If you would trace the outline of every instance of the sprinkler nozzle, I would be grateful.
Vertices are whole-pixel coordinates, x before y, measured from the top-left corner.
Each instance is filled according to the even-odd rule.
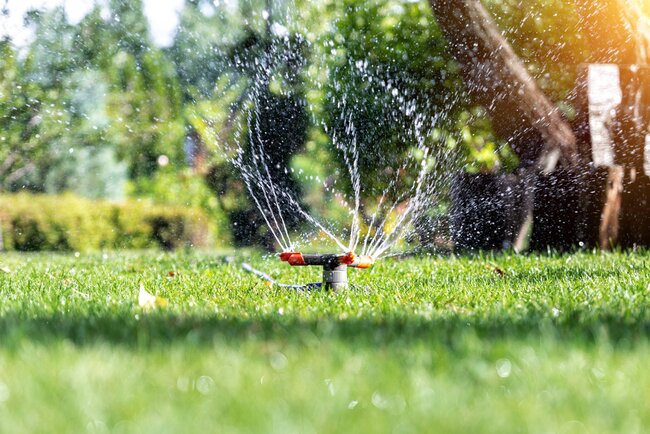
[[[371,267],[374,263],[374,259],[370,256],[364,255],[366,256],[356,256],[351,252],[350,252],[341,258],[341,263],[346,264],[346,265],[354,268],[367,269]]]
[[[296,252],[283,252],[279,254],[280,260],[284,262],[287,262],[292,255],[297,254],[299,254]]]
[[[280,254],[281,261],[286,262],[293,266],[301,266],[310,265],[306,263],[302,253],[298,252],[284,252]]]

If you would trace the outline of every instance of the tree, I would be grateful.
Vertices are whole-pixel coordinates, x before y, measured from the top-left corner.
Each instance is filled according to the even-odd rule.
[[[107,104],[107,111],[111,121],[106,134],[106,139],[115,146],[119,156],[128,161],[130,178],[136,180],[141,177],[150,177],[157,171],[159,158],[164,155],[172,165],[179,166],[184,164],[183,152],[184,128],[181,104],[181,94],[173,66],[158,49],[152,49],[146,53],[142,54],[139,62],[133,54],[122,51],[116,53],[111,66],[107,72],[111,90]]]
[[[144,12],[142,0],[109,0],[109,9],[110,13],[108,23],[111,30],[111,35],[119,50],[130,53],[140,60],[144,54],[151,50],[152,44],[149,36],[148,25]]]
[[[188,1],[181,15],[181,26],[170,52],[180,73],[186,104],[186,114],[193,133],[192,140],[200,140],[200,146],[209,153],[209,166],[205,171],[207,183],[219,198],[222,206],[230,218],[234,241],[239,244],[258,243],[273,249],[273,238],[266,228],[252,197],[259,185],[243,182],[242,173],[236,174],[232,163],[239,155],[246,159],[251,158],[254,147],[261,146],[272,182],[298,199],[301,195],[293,175],[285,173],[294,155],[304,145],[309,124],[302,84],[301,74],[306,60],[304,40],[294,34],[277,34],[272,27],[274,9],[261,1],[258,9],[243,1],[235,8],[216,7],[211,3]],[[204,8],[211,8],[210,17],[204,14]],[[286,223],[296,224],[295,220]]]
[[[498,136],[508,141],[525,165],[537,165],[546,170],[553,170],[559,153],[564,166],[573,166],[576,160],[576,145],[574,135],[569,125],[563,119],[557,108],[542,92],[510,45],[505,39],[480,0],[430,0],[431,6],[448,44],[449,51],[459,64],[468,93],[474,102],[486,108],[492,121],[493,127]]]
[[[165,51],[175,66],[185,102],[193,102],[203,99],[210,98],[214,95],[215,85],[220,77],[228,68],[227,50],[223,48],[233,46],[242,36],[242,25],[228,8],[215,7],[212,2],[204,0],[187,0],[180,14],[179,26],[172,45]],[[203,12],[206,8],[211,12],[210,17]]]
[[[355,140],[359,151],[359,168],[364,184],[364,194],[369,202],[382,195],[396,171],[408,161],[417,143],[412,118],[416,111],[430,120],[423,138],[433,150],[441,165],[450,162],[450,155],[455,153],[446,146],[446,141],[465,107],[461,107],[454,99],[461,86],[460,77],[455,73],[445,50],[444,41],[429,9],[424,4],[395,2],[384,0],[361,4],[347,0],[337,4],[338,13],[334,15],[332,30],[324,34],[318,45],[318,53],[325,61],[315,59],[314,63],[327,71],[320,102],[323,122],[330,137],[330,152],[337,157],[333,134],[342,140]],[[405,172],[400,181],[402,185],[392,193],[397,195],[407,187],[414,174]],[[343,163],[341,158],[334,158],[333,164]],[[411,105],[414,110],[402,110],[405,105]]]
[[[2,40],[0,44],[0,57],[4,60],[0,65],[0,123],[0,191],[9,190],[26,178],[36,170],[36,166],[33,160],[37,151],[34,147],[23,146],[22,142],[29,131],[29,125],[34,123],[33,113],[30,108],[30,99],[21,85],[25,84],[22,79],[15,52],[9,40]]]

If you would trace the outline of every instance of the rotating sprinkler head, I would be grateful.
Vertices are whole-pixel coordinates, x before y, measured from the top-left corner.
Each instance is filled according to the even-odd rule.
[[[347,274],[347,268],[350,267],[364,269],[370,268],[374,263],[374,259],[369,256],[357,256],[350,252],[346,254],[303,254],[299,252],[284,252],[280,254],[281,261],[286,262],[293,266],[323,266],[323,288],[330,290],[346,289],[348,283]]]

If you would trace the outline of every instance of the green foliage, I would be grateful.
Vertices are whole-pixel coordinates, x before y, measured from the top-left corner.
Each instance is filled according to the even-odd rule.
[[[392,0],[378,0],[362,3],[351,0],[330,1],[334,27],[319,40],[317,56],[325,60],[323,65],[329,72],[320,97],[326,124],[331,132],[342,133],[349,124],[353,123],[360,152],[360,168],[368,195],[379,196],[392,176],[385,175],[399,168],[413,148],[416,138],[412,136],[413,120],[397,109],[403,100],[416,103],[417,111],[436,119],[436,125],[426,126],[425,139],[441,158],[447,155],[446,138],[453,128],[458,109],[454,102],[462,87],[454,65],[445,52],[444,41],[427,2],[404,3]],[[436,128],[437,134],[431,134],[430,128]]]
[[[114,144],[119,154],[129,162],[129,174],[132,179],[151,176],[155,173],[158,167],[157,160],[161,155],[165,155],[173,166],[180,167],[183,162],[183,141],[185,132],[180,103],[181,97],[173,68],[167,59],[158,51],[151,51],[142,55],[141,63],[133,54],[122,51],[116,54],[110,71],[114,86],[107,105],[107,111],[112,121],[107,132],[107,140]]]
[[[207,215],[198,209],[189,207],[153,205],[144,201],[131,201],[116,203],[104,201],[92,201],[71,195],[35,195],[22,193],[0,196],[0,226],[3,232],[5,250],[30,251],[48,250],[59,251],[83,251],[105,249],[144,248],[161,248],[168,249],[190,246],[202,247],[212,245],[213,226]]]
[[[456,65],[445,52],[445,42],[427,1],[373,0],[280,1],[248,0],[221,2],[186,0],[172,47],[161,49],[152,44],[141,1],[113,0],[106,2],[107,16],[98,5],[76,25],[68,22],[63,7],[28,14],[27,20],[34,33],[34,41],[19,54],[10,41],[0,41],[0,191],[72,192],[89,197],[121,198],[126,176],[137,193],[157,197],[174,176],[158,173],[162,170],[182,173],[186,166],[183,145],[186,135],[196,137],[208,154],[206,166],[200,168],[234,227],[249,227],[244,233],[259,241],[268,237],[239,177],[228,162],[235,139],[246,149],[251,91],[255,91],[261,109],[252,120],[261,122],[262,136],[272,153],[274,176],[282,180],[313,213],[345,220],[345,206],[338,206],[330,185],[349,191],[342,161],[331,138],[352,121],[361,153],[360,165],[366,196],[363,207],[371,209],[397,168],[414,149],[407,118],[394,111],[396,98],[415,99],[418,109],[436,118],[435,126],[426,129],[426,140],[435,155],[429,164],[442,166],[441,176],[463,165],[470,172],[510,171],[518,165],[517,158],[501,139],[494,136],[485,109],[470,106],[463,96],[463,85]],[[577,65],[587,59],[589,52],[574,3],[555,0],[487,0],[483,1],[536,80],[570,119],[573,114],[570,99]],[[413,180],[407,169],[399,180],[405,189]],[[284,166],[295,170],[285,176]],[[154,179],[162,187],[150,187]]]
[[[139,178],[136,182],[132,182],[129,188],[129,195],[135,198],[143,198],[159,205],[170,205],[178,207],[186,207],[192,209],[201,209],[211,221],[212,236],[217,238],[221,242],[225,244],[229,243],[229,223],[226,215],[222,207],[223,198],[214,194],[207,185],[203,176],[188,169],[182,171],[168,170],[158,171],[152,178]]]
[[[108,199],[119,200],[124,198],[125,186],[127,178],[127,165],[117,160],[113,148],[103,147],[98,149],[91,147],[84,147],[70,153],[57,164],[49,170],[44,180],[43,188],[45,192],[53,194],[63,191],[68,191],[90,199]]]
[[[529,71],[543,90],[554,101],[565,101],[574,87],[577,71],[576,65],[587,62],[589,55],[589,47],[584,37],[584,33],[575,2],[558,0],[535,0],[523,2],[518,0],[485,0],[484,2],[505,34],[506,38],[526,64]]]
[[[6,182],[4,188],[10,191],[25,187],[38,191],[63,191],[71,189],[86,194],[68,174],[75,170],[70,159],[71,153],[99,155],[114,153],[127,163],[130,177],[152,176],[158,168],[157,159],[164,154],[173,166],[183,166],[182,145],[185,133],[182,106],[182,94],[173,65],[166,56],[149,41],[141,2],[114,0],[111,4],[111,20],[103,20],[98,6],[75,27],[68,23],[63,8],[59,7],[46,12],[31,12],[28,21],[34,30],[36,40],[27,48],[25,61],[17,62],[10,43],[3,42],[2,49],[8,62],[3,64],[2,91],[0,95],[0,112],[9,114],[0,118],[5,146],[24,160],[23,166],[33,166],[29,173],[14,182]],[[97,188],[87,195],[94,198],[103,191]],[[107,197],[120,196],[122,192],[111,192]],[[0,148],[0,158],[4,157],[7,152]],[[107,185],[109,178],[100,182]]]
[[[234,8],[216,6],[213,2],[205,0],[188,0],[180,13],[180,20],[179,27],[172,46],[165,50],[175,65],[183,92],[185,100],[192,103],[211,98],[214,94],[216,84],[228,68],[228,64],[225,47],[231,47],[240,39],[243,31],[240,14],[238,10]],[[202,12],[206,8],[212,15],[207,15]]]
[[[112,36],[117,43],[120,51],[131,53],[139,59],[145,53],[151,50],[151,41],[149,37],[148,24],[144,14],[142,0],[109,0],[109,7],[110,13],[109,24],[112,30]]]
[[[460,146],[464,153],[464,161],[465,169],[470,173],[494,173],[498,171],[511,172],[518,166],[518,158],[507,145],[496,138],[492,132],[491,126],[483,108],[477,106],[471,110],[460,112],[456,127],[460,133]]]
[[[48,95],[38,84],[25,76],[24,67],[17,59],[17,54],[9,42],[3,40],[0,44],[0,55],[3,59],[0,63],[0,191],[14,189],[27,185],[38,185],[39,170],[48,164],[49,158],[48,148],[42,142],[51,138],[50,131],[43,127],[51,127],[55,131],[60,128],[57,124],[64,115],[48,110],[41,113],[42,101]]]
[[[308,53],[306,41],[298,34],[278,35],[251,5],[242,5],[239,12],[244,19],[234,22],[241,24],[235,30],[227,28],[221,30],[229,32],[219,39],[215,35],[200,43],[196,57],[191,56],[182,63],[183,71],[196,94],[187,97],[202,97],[187,105],[186,116],[195,136],[212,156],[210,160],[211,166],[207,171],[207,183],[220,198],[221,205],[231,221],[234,241],[238,244],[262,243],[271,248],[273,241],[249,196],[249,192],[239,176],[234,175],[231,159],[238,155],[246,160],[251,158],[253,146],[259,146],[268,158],[266,162],[269,174],[274,183],[300,199],[301,193],[298,184],[291,174],[285,172],[293,156],[304,146],[309,126],[309,116],[305,102],[302,72]],[[199,69],[190,63],[203,58],[206,42],[217,54],[212,56],[219,67],[218,77],[209,92],[201,88],[203,75],[195,75]],[[183,58],[183,51],[177,51],[187,43],[186,38],[194,39],[198,36],[187,29],[180,34],[172,53]],[[196,14],[197,3],[190,3],[185,14]],[[288,215],[287,223],[291,226],[295,224],[293,216]],[[214,22],[213,18],[207,17],[205,22]],[[202,28],[194,23],[191,28]],[[250,188],[258,189],[253,182]],[[217,73],[209,69],[208,74]]]
[[[433,432],[456,433],[582,432],[596,433],[643,432],[650,422],[647,404],[650,397],[648,284],[650,280],[649,253],[640,253],[424,258],[378,263],[374,269],[349,273],[355,288],[337,293],[318,291],[307,293],[270,287],[212,252],[197,254],[126,253],[89,255],[1,254],[0,271],[0,432],[57,432],[114,431],[126,433],[197,432],[261,433],[312,432]],[[253,259],[254,265],[287,282],[319,280],[319,271],[281,266],[278,262]],[[152,311],[138,306],[138,289],[141,282],[146,290],[168,300],[169,306]]]

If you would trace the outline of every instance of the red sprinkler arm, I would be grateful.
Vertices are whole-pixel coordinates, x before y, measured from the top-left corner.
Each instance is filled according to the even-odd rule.
[[[372,267],[375,262],[374,258],[371,256],[356,256],[352,253],[348,253],[344,258],[348,260],[348,262],[343,262],[349,267],[359,268],[366,269]]]
[[[307,265],[303,256],[301,252],[284,252],[279,255],[282,262],[287,262],[293,266],[303,266]]]

